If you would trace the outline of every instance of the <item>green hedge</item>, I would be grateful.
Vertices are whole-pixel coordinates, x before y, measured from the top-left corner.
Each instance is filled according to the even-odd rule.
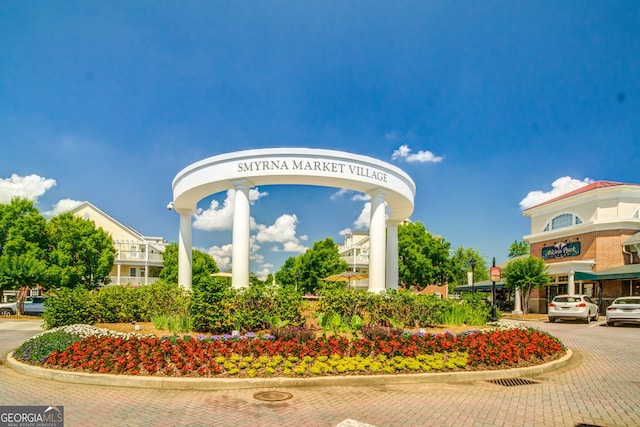
[[[275,287],[259,284],[241,289],[233,289],[225,278],[210,278],[194,285],[193,292],[188,292],[174,284],[160,280],[151,285],[136,288],[128,286],[112,286],[93,291],[80,287],[73,289],[63,289],[48,298],[43,318],[46,328],[50,328],[82,323],[87,324],[103,323],[148,322],[159,316],[175,316],[189,319],[195,331],[220,333],[256,331],[271,328],[270,320],[274,319],[292,326],[303,326],[305,322],[303,315],[306,306],[301,294],[290,288]],[[314,318],[323,313],[338,313],[342,319],[351,319],[355,316],[364,320],[364,325],[403,328],[429,327],[436,325],[481,325],[491,320],[491,307],[478,295],[466,295],[460,300],[442,299],[433,294],[419,294],[402,290],[389,290],[376,294],[367,291],[332,285],[321,290]]]
[[[336,313],[348,320],[356,315],[364,319],[367,326],[379,326],[399,328],[412,328],[451,324],[456,325],[482,325],[491,320],[491,308],[479,295],[465,295],[461,300],[443,299],[434,294],[419,294],[404,290],[387,290],[377,294],[362,290],[333,286],[320,290],[317,313]]]
[[[82,287],[71,289],[64,288],[53,293],[46,303],[46,309],[43,316],[46,329],[74,324],[117,323],[139,321],[150,321],[153,316],[160,313],[183,314],[188,313],[189,294],[176,285],[160,280],[153,284],[136,288],[129,286],[111,286],[92,291]]]

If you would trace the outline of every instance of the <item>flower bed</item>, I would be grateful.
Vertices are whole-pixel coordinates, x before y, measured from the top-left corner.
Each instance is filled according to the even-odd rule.
[[[195,377],[303,377],[325,375],[358,375],[498,369],[535,365],[555,359],[564,354],[564,347],[556,338],[538,330],[517,328],[481,330],[456,335],[449,333],[435,335],[423,334],[383,335],[367,338],[351,339],[339,336],[333,336],[304,340],[251,335],[239,336],[160,337],[108,332],[101,329],[76,325],[46,332],[28,341],[15,352],[17,359],[51,368],[86,372],[137,375]]]

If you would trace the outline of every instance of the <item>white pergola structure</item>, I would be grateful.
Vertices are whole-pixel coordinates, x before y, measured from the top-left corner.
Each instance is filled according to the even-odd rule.
[[[191,218],[199,201],[213,194],[230,189],[236,190],[233,220],[232,251],[232,286],[236,288],[245,287],[249,285],[250,251],[250,215],[249,188],[261,185],[283,185],[292,184],[344,188],[368,194],[371,198],[369,290],[376,293],[388,288],[398,288],[398,243],[397,228],[399,223],[409,218],[414,208],[415,184],[408,174],[395,166],[373,158],[341,151],[305,148],[269,148],[234,152],[218,155],[193,163],[178,173],[172,182],[173,196],[172,206],[180,216],[179,241],[179,285],[191,290],[192,280],[192,231]]]

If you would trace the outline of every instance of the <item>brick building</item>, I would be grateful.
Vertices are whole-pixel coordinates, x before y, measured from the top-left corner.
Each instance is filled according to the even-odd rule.
[[[530,244],[532,256],[543,258],[547,264],[552,283],[548,288],[534,291],[531,297],[529,308],[530,312],[546,313],[547,302],[559,293],[577,293],[589,295],[599,301],[600,314],[617,296],[640,295],[640,185],[605,181],[598,181],[527,209],[522,213],[531,219],[531,233],[523,238]]]

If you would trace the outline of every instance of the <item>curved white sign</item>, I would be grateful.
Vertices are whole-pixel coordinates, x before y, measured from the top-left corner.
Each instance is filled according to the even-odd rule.
[[[377,293],[387,287],[397,287],[397,224],[409,218],[413,211],[416,187],[412,179],[404,172],[391,164],[369,157],[340,151],[304,148],[273,148],[241,151],[214,156],[192,164],[177,174],[173,181],[173,207],[181,215],[179,246],[179,281],[182,287],[191,288],[191,216],[195,211],[197,203],[206,197],[232,188],[236,190],[233,226],[233,270],[232,283],[234,287],[249,286],[249,213],[248,189],[260,185],[285,185],[290,184],[334,187],[348,189],[368,194],[371,198],[369,289]],[[390,208],[388,219],[390,226],[387,239],[385,235],[385,201]]]
[[[214,156],[192,164],[177,174],[173,182],[174,205],[176,209],[193,210],[200,200],[210,195],[233,188],[238,180],[244,180],[247,186],[291,184],[324,186],[348,189],[370,194],[377,191],[384,191],[385,200],[392,209],[390,219],[403,220],[409,218],[412,212],[416,188],[414,182],[405,172],[393,165],[370,157],[345,152],[330,150],[302,148],[276,148],[241,151]]]

